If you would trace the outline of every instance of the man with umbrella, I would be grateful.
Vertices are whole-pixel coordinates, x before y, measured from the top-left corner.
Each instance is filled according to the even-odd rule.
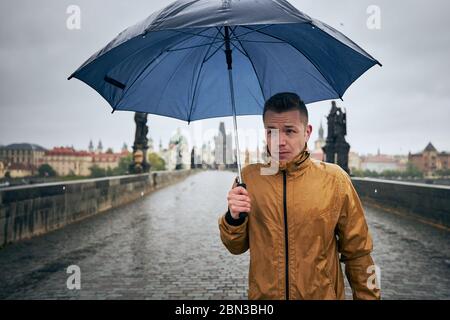
[[[111,106],[113,112],[126,110],[170,117],[189,122],[216,117],[233,116],[236,157],[240,187],[230,193],[231,199],[245,203],[234,203],[229,214],[220,221],[222,239],[232,252],[239,253],[251,248],[250,298],[343,298],[343,281],[336,249],[338,245],[356,298],[378,298],[379,292],[364,284],[369,275],[366,269],[373,264],[369,255],[371,244],[360,203],[348,177],[336,166],[311,161],[305,145],[312,129],[307,124],[306,110],[298,97],[276,96],[263,103],[276,92],[296,92],[305,103],[341,98],[349,86],[365,72],[379,62],[339,31],[299,11],[286,0],[247,0],[233,1],[211,0],[178,0],[120,33],[104,47],[94,54],[68,77],[83,81],[99,93]],[[237,129],[237,115],[259,115],[264,112],[264,123],[271,129],[280,129],[280,157],[271,159],[281,161],[278,173],[274,175],[259,175],[257,166],[248,166],[242,174]],[[242,207],[250,201],[243,196],[251,198],[252,209]],[[339,239],[337,243],[332,230],[335,226]],[[244,218],[232,220],[238,214]],[[248,194],[244,189],[247,183]]]
[[[344,262],[346,276],[352,288],[354,299],[380,299],[380,291],[374,280],[374,263],[370,255],[372,248],[372,240],[368,230],[360,200],[347,173],[337,165],[311,159],[306,145],[313,129],[308,123],[308,110],[297,94],[287,92],[276,94],[265,102],[263,119],[267,134],[267,143],[272,162],[277,160],[278,170],[273,176],[260,174],[268,164],[251,164],[242,169],[242,176],[247,185],[247,189],[234,184],[228,195],[228,212],[219,219],[220,236],[224,244],[232,254],[240,254],[250,249],[249,289],[248,294],[249,299],[345,299],[344,282],[340,261]],[[278,129],[278,155],[271,153],[271,135]]]

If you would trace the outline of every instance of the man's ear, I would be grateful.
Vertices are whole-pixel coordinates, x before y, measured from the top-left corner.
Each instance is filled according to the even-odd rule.
[[[308,124],[305,129],[306,139],[306,141],[308,141],[312,133],[313,128],[312,127],[310,124]]]

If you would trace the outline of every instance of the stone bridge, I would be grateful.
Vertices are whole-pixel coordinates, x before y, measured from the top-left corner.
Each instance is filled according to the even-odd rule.
[[[238,256],[231,255],[220,242],[217,219],[226,210],[226,196],[235,174],[223,171],[202,171],[165,186],[133,200],[41,235],[11,243],[0,249],[0,299],[247,299],[248,253]],[[381,270],[381,287],[383,299],[450,299],[450,230],[447,226],[396,210],[386,209],[364,200],[366,217],[374,240],[373,258]],[[81,290],[68,290],[66,283],[68,278],[67,267],[77,265],[81,271]],[[364,194],[371,192],[363,189]]]

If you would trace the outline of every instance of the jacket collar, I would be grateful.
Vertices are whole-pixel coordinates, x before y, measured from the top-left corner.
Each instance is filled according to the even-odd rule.
[[[274,162],[278,162],[278,169],[279,167],[278,173],[285,171],[289,174],[299,173],[303,171],[304,169],[308,167],[311,162],[310,155],[306,142],[302,151],[292,159],[289,161],[278,161],[270,157],[268,162],[268,166],[270,166],[272,161]]]

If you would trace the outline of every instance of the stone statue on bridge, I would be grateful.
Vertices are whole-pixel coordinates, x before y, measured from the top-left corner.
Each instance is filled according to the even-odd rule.
[[[148,132],[147,119],[147,113],[136,112],[134,118],[136,125],[135,140],[133,146],[133,161],[130,166],[130,173],[137,173],[148,172],[150,169],[150,165],[147,161],[148,140],[147,137]]]
[[[345,136],[347,132],[346,119],[346,113],[342,111],[342,109],[336,106],[336,102],[332,100],[332,107],[328,116],[327,115],[328,126],[328,130],[326,142],[325,146],[322,148],[324,152],[325,156],[325,162],[336,163],[348,173],[350,173],[348,166],[348,158],[350,146],[345,140]]]

